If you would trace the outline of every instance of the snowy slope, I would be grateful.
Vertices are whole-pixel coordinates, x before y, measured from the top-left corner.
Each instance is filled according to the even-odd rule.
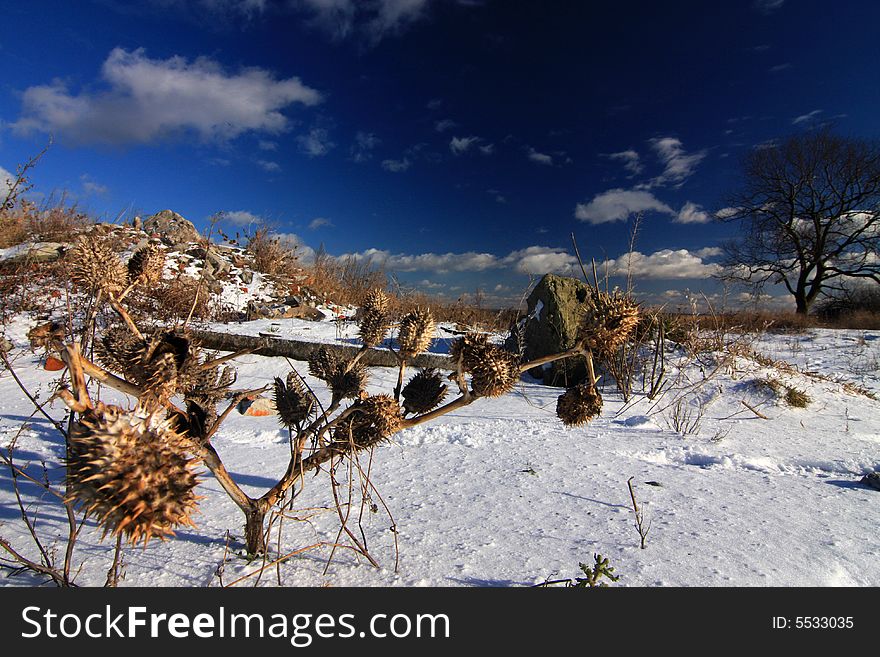
[[[311,548],[279,568],[283,585],[381,586],[520,586],[579,575],[578,562],[591,563],[594,552],[609,557],[623,586],[880,586],[880,492],[857,483],[863,475],[880,467],[880,403],[844,383],[848,382],[880,395],[880,333],[859,331],[812,331],[796,335],[765,335],[750,345],[762,358],[710,359],[698,364],[673,354],[668,378],[680,388],[653,402],[637,395],[626,405],[609,384],[602,416],[587,427],[567,429],[555,417],[556,390],[524,378],[516,392],[498,400],[482,400],[433,422],[400,433],[375,452],[369,474],[375,489],[364,509],[361,525],[370,551],[383,568],[377,570],[348,550],[338,549],[325,573],[330,547]],[[206,472],[197,529],[181,530],[175,540],[127,550],[124,585],[173,586],[219,586],[218,565],[226,584],[257,569],[236,554],[242,534],[241,514]],[[273,417],[245,417],[234,413],[213,441],[235,479],[253,494],[270,487],[287,466],[287,436]],[[50,478],[59,479],[63,443],[46,420],[37,416],[8,373],[0,371],[0,439],[5,447],[25,419],[31,426],[18,437],[18,457],[37,475],[44,459]],[[326,473],[306,477],[306,487],[295,503],[296,520],[286,520],[280,554],[336,539],[339,525]],[[8,327],[7,337],[17,345],[15,367],[26,386],[44,399],[56,373],[44,372],[25,346],[28,323],[21,319]],[[78,583],[102,585],[112,556],[112,541],[101,542],[89,524],[76,553],[85,562]],[[0,536],[33,553],[12,494],[9,472],[0,472]],[[240,388],[256,387],[289,370],[285,360],[246,355],[237,361]],[[64,529],[61,509],[46,497],[40,507],[36,486],[22,485],[23,494],[39,516],[39,531],[60,536]],[[284,335],[348,341],[357,333],[337,334],[336,324],[283,320]],[[806,392],[813,400],[805,410],[789,407],[756,381],[768,376]],[[627,484],[630,476],[650,527],[645,550],[640,549]],[[389,392],[397,381],[394,369],[372,368],[369,392]],[[679,412],[703,413],[695,433],[677,433],[671,429],[679,397]],[[0,580],[5,586],[36,583],[24,574]],[[279,574],[273,568],[262,575],[260,585],[277,585]],[[346,468],[336,472],[342,496],[348,495]],[[796,367],[781,370],[761,363],[784,360]],[[50,412],[59,419],[65,411],[57,401]],[[353,518],[361,512],[360,497],[354,495]],[[395,532],[400,560],[395,572]],[[361,536],[356,519],[348,524]],[[324,388],[307,376],[317,392]],[[252,576],[239,585],[255,584]]]

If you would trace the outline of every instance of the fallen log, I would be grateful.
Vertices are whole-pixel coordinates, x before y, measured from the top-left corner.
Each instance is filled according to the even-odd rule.
[[[276,357],[286,357],[294,360],[307,361],[312,354],[323,346],[341,358],[352,358],[359,350],[359,346],[330,343],[321,343],[265,336],[242,335],[197,329],[191,329],[191,335],[202,347],[213,350],[231,352],[247,350],[255,354]],[[406,364],[410,367],[452,370],[451,360],[446,355],[432,354],[421,354]],[[389,350],[371,349],[362,356],[361,362],[370,366],[398,367],[397,356]]]

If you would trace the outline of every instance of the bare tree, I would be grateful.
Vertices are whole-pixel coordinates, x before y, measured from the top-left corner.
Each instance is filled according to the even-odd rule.
[[[726,266],[722,278],[760,287],[768,283],[781,284],[794,296],[798,314],[806,314],[819,295],[839,290],[847,278],[880,282],[880,142],[842,137],[826,129],[789,137],[780,143],[752,150],[743,159],[741,185],[728,199],[728,207],[717,214],[724,221],[741,223],[741,237],[726,245]]]

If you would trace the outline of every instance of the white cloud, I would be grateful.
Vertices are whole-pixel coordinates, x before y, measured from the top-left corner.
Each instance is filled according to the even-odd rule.
[[[543,246],[531,246],[500,257],[493,254],[476,252],[452,253],[393,254],[389,251],[372,248],[361,252],[342,255],[338,259],[352,258],[360,262],[368,261],[383,265],[388,271],[401,272],[430,272],[440,274],[450,272],[483,272],[500,269],[511,269],[519,273],[538,275],[550,272],[571,275],[579,271],[576,257],[563,249]],[[636,251],[602,263],[601,268],[608,271],[611,276],[625,276],[630,265],[634,276],[646,279],[705,279],[720,271],[720,266],[705,261],[720,254],[722,250],[714,246],[693,251],[681,250],[661,250],[648,255]]]
[[[773,66],[769,69],[768,69],[770,73],[776,73],[784,71],[792,68],[792,64],[788,62]]]
[[[256,163],[262,168],[266,171],[272,173],[281,171],[281,167],[277,162],[266,160],[257,160]]]
[[[259,224],[263,223],[263,218],[248,211],[241,210],[224,212],[222,217],[224,221],[237,226],[245,226]]]
[[[0,166],[0,197],[0,201],[5,197],[9,190],[16,180],[16,176]]]
[[[367,2],[360,0],[299,0],[299,5],[311,13],[310,24],[325,32],[335,39],[340,40],[355,35],[361,35],[375,44],[387,35],[400,33],[412,24],[423,18],[431,2],[427,0],[374,0]]]
[[[392,254],[388,251],[373,248],[357,253],[344,254],[337,259],[353,258],[359,262],[368,261],[382,265],[388,270],[398,272],[418,272],[422,271],[436,273],[459,272],[483,272],[496,269],[512,269],[518,272],[528,274],[542,274],[550,272],[568,274],[572,273],[577,262],[575,257],[562,249],[539,246],[531,246],[526,248],[514,251],[503,257],[492,254],[475,252],[455,253]]]
[[[553,165],[553,160],[552,156],[536,151],[534,148],[530,147],[527,149],[528,159],[534,162],[544,165]]]
[[[191,10],[196,8],[224,16],[252,18],[254,15],[261,14],[266,10],[268,0],[152,0],[153,4],[159,5],[162,9],[166,9],[170,6],[175,5],[180,9]]]
[[[449,147],[451,152],[456,155],[460,155],[466,152],[481,139],[475,136],[470,136],[468,137],[453,137],[450,142]]]
[[[612,189],[596,195],[589,203],[578,203],[575,210],[575,217],[580,220],[595,224],[626,220],[632,215],[641,212],[658,212],[670,215],[677,215],[670,207],[656,198],[649,191],[639,190]]]
[[[649,140],[651,145],[665,166],[663,173],[653,179],[649,183],[639,186],[640,190],[670,184],[678,187],[695,172],[696,168],[707,154],[706,150],[695,153],[686,153],[680,140],[674,137],[663,137]]]
[[[577,263],[576,257],[563,250],[548,247],[533,246],[513,252],[501,261],[508,266],[512,266],[520,273],[540,275],[547,273],[569,274],[573,272]]]
[[[496,202],[503,204],[507,202],[506,198],[499,190],[493,189],[488,189],[486,193],[493,196]]]
[[[297,137],[297,141],[302,152],[306,153],[310,157],[320,157],[326,155],[336,145],[330,140],[328,131],[323,128],[312,128],[307,134]]]
[[[311,11],[310,25],[320,29],[335,39],[344,39],[352,33],[354,26],[356,14],[356,6],[353,0],[300,0],[300,4]]]
[[[102,196],[108,193],[109,190],[107,186],[98,183],[93,180],[86,173],[79,177],[82,183],[83,191],[85,195],[93,195]]]
[[[500,267],[500,262],[498,257],[491,254],[474,252],[441,254],[427,253],[417,255],[403,254],[392,254],[388,251],[373,248],[359,253],[345,254],[339,258],[351,257],[358,261],[371,261],[375,263],[383,263],[388,270],[402,272],[429,271],[441,273],[451,271],[461,272],[468,271],[478,272]]]
[[[396,173],[399,172],[403,172],[409,169],[413,163],[406,157],[399,159],[387,159],[382,161],[382,168],[387,171]]]
[[[351,159],[356,162],[364,162],[372,159],[372,151],[382,142],[375,134],[370,132],[358,131],[355,136],[355,141],[350,149]]]
[[[630,149],[623,151],[606,155],[610,159],[617,161],[622,162],[625,169],[633,175],[637,175],[642,172],[644,168],[641,162],[639,154],[635,150]]]
[[[441,133],[454,128],[458,127],[458,124],[454,121],[450,119],[443,119],[435,122],[434,127],[436,131]]]
[[[308,264],[314,261],[315,254],[315,250],[311,247],[305,244],[299,236],[293,233],[272,233],[272,237],[278,238],[282,245],[295,250],[296,255],[301,263]]]
[[[726,207],[719,210],[715,213],[715,217],[722,220],[731,218],[737,215],[740,211],[740,209],[735,207]]]
[[[823,110],[819,109],[810,112],[806,114],[795,117],[792,121],[793,126],[794,125],[811,124],[818,115],[822,114]]]
[[[329,219],[322,217],[317,217],[310,222],[308,226],[309,230],[316,230],[322,227],[333,227],[334,225]]]
[[[784,4],[785,0],[753,0],[752,6],[757,11],[764,14],[769,14],[781,8]]]
[[[482,155],[490,155],[494,153],[495,149],[494,144],[489,143],[491,144],[487,144],[479,146],[479,149]]]
[[[261,140],[258,142],[258,146],[261,150],[268,151],[276,151],[278,147],[278,143],[268,140]]]
[[[688,201],[683,206],[674,220],[674,223],[689,224],[701,224],[711,222],[711,216],[698,204]]]
[[[388,34],[398,33],[411,24],[422,18],[429,4],[429,0],[379,0],[375,5],[375,15],[366,23],[365,28],[370,37],[376,42]]]
[[[634,277],[649,279],[703,279],[708,278],[720,271],[721,267],[716,264],[707,264],[702,260],[710,255],[717,255],[712,251],[701,250],[696,252],[691,252],[685,249],[675,250],[666,249],[647,255],[636,251],[602,263],[602,269],[607,268],[611,276],[625,276],[630,268]]]
[[[246,68],[237,73],[227,73],[213,60],[203,57],[193,61],[177,56],[162,60],[148,58],[142,48],[131,52],[116,47],[109,55],[102,68],[102,77],[109,89],[99,92],[71,93],[63,82],[56,80],[50,84],[30,87],[22,94],[22,115],[11,127],[20,134],[36,130],[54,133],[77,143],[146,143],[181,132],[193,131],[205,140],[227,140],[249,131],[277,133],[287,130],[289,121],[281,111],[294,104],[315,105],[322,100],[321,94],[294,77],[278,80],[268,71],[258,68]]]

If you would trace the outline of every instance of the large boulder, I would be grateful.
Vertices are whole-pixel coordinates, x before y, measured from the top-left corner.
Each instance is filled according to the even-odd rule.
[[[0,262],[12,264],[53,262],[57,260],[61,257],[68,245],[56,242],[41,242],[33,244],[23,244],[0,251]]]
[[[524,356],[527,361],[567,350],[574,346],[578,327],[583,311],[583,307],[589,296],[589,286],[577,279],[548,274],[541,279],[528,298],[528,316],[522,329]],[[535,368],[530,373],[550,385],[570,386],[586,379],[586,368],[582,358],[557,361],[542,368]]]
[[[147,218],[144,224],[144,230],[150,234],[157,234],[167,245],[174,246],[199,241],[200,235],[192,223],[172,210],[164,210]]]

